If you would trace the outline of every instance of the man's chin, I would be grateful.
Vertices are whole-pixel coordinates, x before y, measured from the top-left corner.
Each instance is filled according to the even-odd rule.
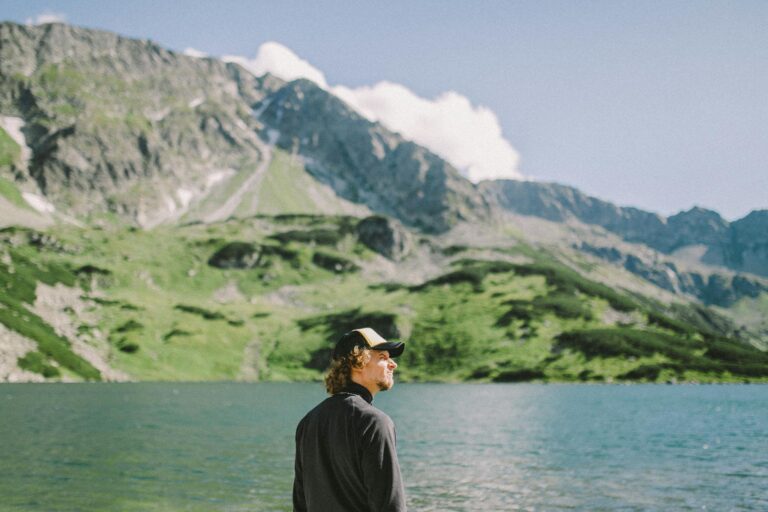
[[[394,385],[394,380],[392,379],[393,380],[383,381],[379,381],[377,384],[379,388],[381,391],[385,391],[391,389]]]

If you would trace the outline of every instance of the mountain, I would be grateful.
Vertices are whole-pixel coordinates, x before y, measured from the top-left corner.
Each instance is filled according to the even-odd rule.
[[[723,261],[731,268],[765,276],[768,276],[768,210],[752,211],[745,217],[732,223],[727,236],[727,242],[722,244]]]
[[[459,175],[458,171],[438,156],[390,131],[379,124],[368,121],[340,100],[307,80],[296,80],[266,98],[258,106],[259,118],[269,128],[275,130],[277,147],[308,157],[308,170],[316,178],[332,186],[339,195],[351,201],[366,203],[372,210],[398,218],[406,224],[430,232],[444,232],[458,221],[488,219],[489,207],[474,185]]]
[[[606,201],[589,196],[572,187],[551,183],[528,182],[508,180],[485,181],[480,186],[483,193],[491,202],[508,211],[539,217],[557,222],[564,222],[574,219],[586,224],[600,226],[629,242],[644,244],[664,254],[681,255],[711,265],[723,266],[736,271],[768,276],[768,210],[754,211],[742,219],[729,223],[716,212],[697,207],[666,218],[656,214],[630,207],[620,207]]]
[[[381,125],[367,120],[338,98],[306,79],[286,82],[268,74],[257,78],[236,64],[178,54],[153,43],[61,24],[30,27],[0,23],[0,291],[0,380],[113,380],[316,379],[328,356],[328,341],[353,325],[368,323],[388,335],[412,339],[403,374],[411,380],[720,381],[766,381],[768,281],[741,271],[764,274],[767,260],[764,211],[729,224],[714,212],[696,209],[667,218],[632,208],[622,208],[562,185],[502,180],[473,185],[444,159]]]
[[[305,157],[312,163],[306,167],[320,182],[329,184],[340,197],[378,212],[393,215],[405,223],[432,232],[444,231],[460,220],[487,218],[489,208],[475,188],[444,160],[378,125],[368,122],[335,97],[305,79],[286,84],[268,75],[256,79],[238,65],[180,55],[149,42],[122,38],[114,34],[57,24],[31,27],[5,23],[0,26],[0,86],[0,112],[22,119],[30,158],[15,164],[10,178],[30,193],[37,193],[59,210],[80,219],[106,213],[145,227],[181,218],[210,220],[225,218],[236,210],[265,173],[271,157],[270,130],[277,130],[277,147]],[[229,183],[241,201],[230,202],[231,195],[212,202],[210,198]],[[241,209],[243,214],[256,213],[258,209]]]
[[[84,219],[108,213],[146,227],[180,216],[192,200],[208,193],[214,183],[238,169],[263,162],[265,150],[256,133],[258,126],[244,100],[256,101],[280,81],[268,76],[256,78],[237,67],[212,59],[195,59],[171,52],[151,42],[123,38],[110,33],[54,24],[32,27],[3,23],[0,27],[0,109],[4,116],[20,117],[30,154],[27,160],[15,162],[11,178],[26,192],[36,194],[69,216]]]

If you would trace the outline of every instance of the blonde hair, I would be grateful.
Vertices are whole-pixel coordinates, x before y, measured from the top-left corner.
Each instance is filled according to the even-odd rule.
[[[361,369],[371,360],[371,353],[370,349],[359,347],[354,347],[352,351],[348,354],[339,358],[333,359],[324,379],[327,392],[332,395],[341,391],[347,387],[351,381],[352,368]]]

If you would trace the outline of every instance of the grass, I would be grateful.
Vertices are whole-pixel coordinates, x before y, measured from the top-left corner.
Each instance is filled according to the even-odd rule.
[[[40,374],[47,378],[52,378],[59,377],[61,374],[59,370],[55,366],[51,365],[47,357],[43,354],[37,351],[33,351],[28,353],[17,361],[18,366],[23,369],[31,372]]]
[[[52,285],[60,283],[70,286],[76,285],[76,277],[63,266],[51,263],[46,265],[39,262],[34,263],[19,252],[10,249],[11,265],[0,263],[0,288],[3,292],[0,296],[0,322],[8,328],[37,343],[40,353],[87,380],[101,380],[100,372],[89,363],[73,352],[68,341],[55,332],[51,326],[27,307],[35,302],[37,281]],[[40,368],[35,358],[24,363],[31,367]]]
[[[737,341],[723,338],[700,341],[683,338],[663,333],[624,328],[594,329],[565,332],[558,336],[557,348],[574,350],[583,353],[587,358],[608,357],[638,358],[656,355],[662,355],[670,361],[665,367],[679,372],[690,369],[706,372],[722,373],[727,372],[736,375],[748,377],[768,377],[768,354]],[[625,378],[633,378],[638,368],[624,374]],[[657,374],[664,368],[656,364]],[[649,375],[650,370],[646,369],[645,378]]]
[[[53,234],[64,245],[78,248],[69,252],[27,245],[12,248],[17,274],[1,274],[13,282],[13,297],[33,302],[36,280],[84,285],[84,279],[103,278],[91,292],[98,321],[82,329],[107,333],[111,344],[110,364],[139,380],[237,380],[245,352],[254,353],[260,380],[319,380],[334,341],[348,329],[368,325],[389,337],[408,341],[398,372],[405,381],[591,381],[740,380],[766,381],[768,364],[756,351],[718,331],[718,319],[708,310],[684,310],[697,324],[680,317],[678,308],[655,306],[592,281],[555,262],[523,264],[500,261],[459,260],[448,272],[417,286],[379,282],[354,268],[363,266],[367,253],[350,234],[355,218],[312,215],[285,215],[144,231],[115,228],[88,230],[58,225]],[[639,322],[634,328],[603,325],[601,312],[610,305],[632,309]],[[41,346],[54,332],[26,332],[41,345],[39,352],[72,372]],[[261,258],[257,267],[230,264],[257,252]],[[14,318],[9,327],[22,332],[21,320]],[[22,312],[21,306],[0,310]]]
[[[19,191],[13,183],[1,177],[0,178],[0,195],[10,202],[13,205],[23,209],[32,210]]]
[[[273,214],[286,212],[314,214],[322,211],[305,191],[317,186],[314,181],[306,172],[300,157],[293,156],[275,147],[273,151],[273,157],[267,169],[259,190],[257,198],[257,210],[261,213]]]
[[[0,128],[0,167],[9,166],[17,162],[21,154],[21,148],[4,129]],[[0,193],[3,193],[4,185],[0,189]]]

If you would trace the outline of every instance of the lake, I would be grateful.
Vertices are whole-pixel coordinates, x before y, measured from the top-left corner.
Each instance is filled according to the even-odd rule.
[[[411,511],[708,510],[768,510],[768,385],[675,385],[397,384],[392,391],[379,394],[373,403],[391,416],[397,425],[400,460]],[[295,427],[300,418],[325,396],[321,384],[290,383],[141,383],[133,384],[0,384],[0,511],[290,511]]]

